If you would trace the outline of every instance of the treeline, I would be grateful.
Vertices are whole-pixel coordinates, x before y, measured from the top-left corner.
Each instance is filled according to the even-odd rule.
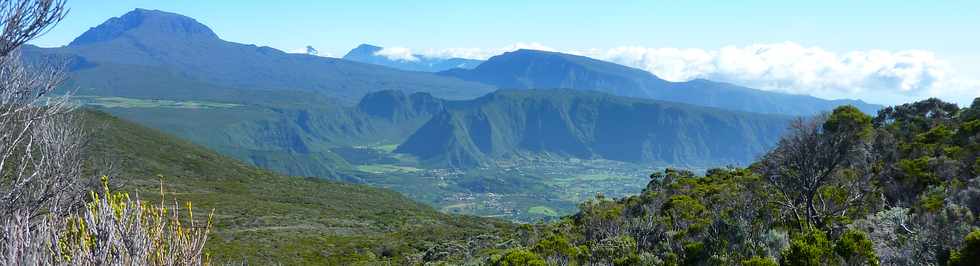
[[[724,168],[709,170],[702,177],[688,171],[669,169],[652,175],[649,183],[640,195],[615,200],[599,197],[581,204],[579,213],[554,223],[524,226],[511,248],[489,250],[481,262],[493,265],[907,265],[980,265],[980,223],[975,216],[980,210],[980,101],[978,97],[968,109],[933,99],[883,109],[873,118],[850,106],[840,107],[829,114],[814,118],[797,120],[776,147],[747,168]]]

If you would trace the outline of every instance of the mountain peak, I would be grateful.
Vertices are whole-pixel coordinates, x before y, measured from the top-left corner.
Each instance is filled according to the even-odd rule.
[[[157,10],[136,9],[118,17],[111,18],[98,26],[91,28],[71,42],[69,46],[83,45],[113,40],[125,35],[133,35],[141,37],[159,37],[175,39],[218,39],[217,35],[208,27],[189,17],[174,13]]]
[[[369,44],[360,44],[360,45],[348,52],[344,57],[345,59],[358,58],[364,58],[374,56],[377,52],[382,50],[384,48]]]

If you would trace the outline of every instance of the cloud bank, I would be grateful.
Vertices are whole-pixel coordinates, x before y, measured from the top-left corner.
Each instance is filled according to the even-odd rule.
[[[576,53],[646,70],[667,80],[684,81],[699,78],[733,83],[756,88],[799,94],[807,94],[825,98],[859,98],[870,102],[891,104],[929,97],[939,97],[961,103],[980,95],[980,88],[974,83],[957,78],[953,67],[930,51],[916,50],[891,51],[873,50],[836,53],[817,47],[806,47],[796,43],[786,42],[771,44],[758,44],[741,47],[729,46],[715,50],[693,49],[632,47],[620,47],[604,50],[571,51]]]
[[[407,48],[401,47],[386,47],[374,53],[376,55],[383,56],[391,60],[412,61],[419,61],[419,58],[415,56],[411,50]]]
[[[874,103],[895,104],[931,97],[967,104],[980,95],[980,82],[957,76],[953,66],[930,51],[918,50],[887,51],[883,50],[852,51],[839,53],[812,46],[805,46],[792,42],[740,46],[728,46],[713,50],[694,48],[659,48],[636,46],[624,46],[607,49],[559,50],[537,43],[518,43],[504,47],[487,49],[481,48],[457,48],[420,51],[416,53],[427,57],[444,58],[455,57],[475,59],[485,59],[498,54],[519,49],[531,49],[563,52],[587,56],[645,70],[669,81],[684,81],[700,78],[731,83],[760,89],[799,94],[806,94],[829,99],[855,98]],[[402,54],[413,54],[408,49],[400,48],[406,50]]]

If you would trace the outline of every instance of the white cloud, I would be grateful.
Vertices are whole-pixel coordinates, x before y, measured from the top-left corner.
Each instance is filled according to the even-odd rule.
[[[827,98],[860,98],[866,101],[889,104],[927,97],[938,97],[962,103],[980,95],[980,87],[974,82],[965,81],[957,78],[953,67],[946,61],[939,59],[933,52],[918,50],[888,51],[876,50],[836,53],[817,47],[806,47],[796,43],[786,42],[771,44],[758,44],[741,47],[729,46],[717,50],[631,47],[621,47],[604,50],[588,50],[576,53],[647,70],[665,79],[673,81],[684,81],[697,78],[728,82],[761,89],[812,95]]]
[[[489,49],[481,48],[458,48],[436,49],[428,49],[420,52],[421,55],[433,58],[461,58],[485,60],[493,56],[508,52],[515,51],[521,49],[528,49],[548,51],[557,51],[556,49],[534,42],[527,43],[523,42],[519,42],[514,44],[502,47]]]
[[[391,60],[414,61],[418,61],[419,59],[413,53],[410,48],[398,47],[386,47],[381,50],[376,52],[375,55],[384,56]]]
[[[283,49],[286,53],[297,54],[302,54],[313,55],[323,57],[334,57],[331,53],[320,51],[317,50],[315,54],[311,54],[309,48],[313,48],[310,46],[304,46],[306,47],[299,48]]]

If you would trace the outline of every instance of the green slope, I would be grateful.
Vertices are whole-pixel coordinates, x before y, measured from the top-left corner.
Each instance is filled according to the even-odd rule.
[[[397,144],[442,108],[442,101],[424,93],[406,95],[399,91],[383,91],[370,94],[356,107],[349,107],[327,100],[291,99],[292,95],[279,95],[280,92],[261,92],[269,95],[264,102],[228,105],[223,96],[199,97],[195,99],[214,99],[219,101],[173,101],[173,103],[194,103],[198,105],[217,106],[206,108],[174,108],[175,104],[161,105],[145,104],[146,100],[131,98],[82,97],[85,103],[129,120],[176,135],[224,154],[260,167],[291,175],[312,176],[361,182],[346,161],[334,153],[331,149],[353,145]],[[117,104],[120,100],[140,103],[138,104]],[[280,101],[294,104],[280,104]],[[250,91],[256,95],[260,91]],[[112,100],[109,104],[102,102]]]
[[[509,228],[508,224],[495,220],[443,214],[389,190],[350,184],[283,176],[255,168],[169,135],[121,120],[104,113],[86,111],[84,117],[88,127],[95,132],[90,151],[93,158],[114,160],[117,171],[112,179],[114,185],[125,191],[137,192],[145,198],[156,199],[161,175],[168,191],[167,198],[194,202],[196,213],[202,217],[208,209],[215,209],[216,231],[208,246],[208,253],[218,261],[233,261],[245,259],[252,263],[265,264],[344,264],[359,260],[388,260],[398,264],[405,256],[422,252],[433,244],[480,234],[500,234],[500,230]]]
[[[474,100],[449,102],[447,110],[437,115],[404,142],[396,151],[415,155],[433,165],[463,167],[492,164],[493,159],[524,154],[551,154],[583,159],[598,158],[635,163],[692,166],[704,166],[749,163],[775,143],[789,121],[789,117],[739,112],[674,103],[614,96],[602,93],[573,90],[502,90]]]

